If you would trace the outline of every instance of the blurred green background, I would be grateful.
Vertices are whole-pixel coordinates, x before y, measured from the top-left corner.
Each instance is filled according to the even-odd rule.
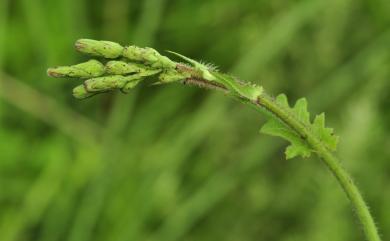
[[[188,56],[217,64],[221,70],[262,85],[272,94],[287,93],[291,102],[306,95],[312,114],[326,111],[328,124],[341,136],[338,154],[344,165],[352,174],[370,206],[384,240],[390,236],[390,1],[386,0],[258,0],[152,0],[136,1],[114,0],[87,1],[81,0],[0,0],[0,241],[7,241],[128,241],[222,240],[229,241],[260,240],[274,241],[350,241],[363,240],[363,235],[346,198],[334,178],[317,158],[285,160],[283,152],[287,143],[277,138],[257,134],[265,116],[220,94],[179,85],[155,86],[144,85],[128,95],[117,93],[101,95],[81,102],[72,98],[70,90],[80,82],[68,79],[52,79],[46,76],[46,67],[77,63],[88,58],[74,52],[73,43],[77,38],[94,38],[153,47],[159,50],[170,49]]]

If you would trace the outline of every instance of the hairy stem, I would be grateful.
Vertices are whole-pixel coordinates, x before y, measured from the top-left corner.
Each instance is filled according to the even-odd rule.
[[[367,205],[364,200],[358,188],[357,188],[348,172],[343,168],[340,162],[327,148],[322,145],[321,141],[316,138],[307,127],[282,107],[276,103],[274,99],[265,93],[263,93],[256,101],[250,100],[240,97],[240,100],[255,107],[257,109],[262,112],[266,112],[277,118],[287,126],[293,130],[312,147],[320,158],[336,178],[349,199],[353,207],[356,212],[366,237],[368,241],[381,241],[376,225]],[[191,84],[199,86],[199,84],[195,82],[197,80],[192,80]],[[211,88],[215,88],[212,86],[208,86],[202,85],[202,87]]]
[[[360,221],[367,239],[370,241],[381,241],[378,231],[368,207],[363,198],[359,190],[346,170],[342,166],[339,160],[321,144],[321,142],[307,130],[307,128],[277,105],[269,96],[264,94],[259,97],[257,102],[253,104],[260,108],[263,108],[272,113],[288,126],[299,134],[303,138],[307,141],[307,142],[316,152],[316,153],[322,160],[337,179],[339,183],[348,197],[354,208]]]
[[[340,162],[327,148],[322,145],[321,141],[317,139],[305,125],[298,120],[286,110],[275,102],[274,99],[265,93],[264,93],[255,101],[240,97],[240,100],[245,103],[252,105],[261,112],[266,112],[277,118],[287,126],[293,130],[312,147],[320,158],[336,178],[349,199],[353,207],[356,212],[366,237],[367,241],[381,241],[376,225],[367,205],[364,200],[358,188],[357,188],[348,172],[343,168]],[[191,82],[184,82],[184,83],[211,89],[217,89],[212,84],[204,85],[205,80],[201,80],[191,79]],[[230,93],[223,89],[225,93]]]

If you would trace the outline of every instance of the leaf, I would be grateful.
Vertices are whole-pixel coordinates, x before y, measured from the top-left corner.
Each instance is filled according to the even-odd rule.
[[[222,84],[226,87],[231,91],[241,96],[255,101],[261,95],[263,91],[263,87],[251,84],[244,84],[238,83],[236,79],[235,79],[231,76],[223,74],[217,72],[213,72],[212,75],[215,76],[216,80],[217,81]]]
[[[285,152],[286,156],[286,160],[300,155],[304,157],[309,157],[311,152],[310,147],[295,133],[289,128],[275,119],[271,119],[261,128],[261,132],[267,134],[281,137],[284,139],[288,140],[291,144],[292,145],[288,146]]]
[[[302,98],[297,101],[293,108],[289,106],[287,98],[283,93],[276,98],[275,102],[285,111],[289,111],[293,119],[294,117],[307,127],[328,149],[334,151],[337,145],[338,137],[333,135],[333,128],[325,128],[325,116],[323,113],[316,116],[313,123],[310,122],[310,114],[307,110],[307,102],[305,98]],[[303,138],[302,138],[293,130],[276,117],[267,120],[269,121],[261,128],[260,132],[267,134],[281,137],[291,143],[286,149],[285,153],[286,155],[286,159],[290,159],[297,156],[308,157],[311,155],[312,149]]]
[[[329,128],[325,127],[325,115],[326,114],[322,113],[321,114],[316,116],[313,123],[312,128],[312,129],[315,134],[320,140],[320,141],[326,145],[329,150],[335,151],[337,147],[339,137],[334,135],[333,128]]]
[[[167,50],[166,52],[170,53],[177,56],[178,57],[193,65],[195,67],[200,66],[204,66],[203,64],[199,63],[199,62],[192,59],[183,55],[173,51]],[[206,65],[205,67],[207,68]]]

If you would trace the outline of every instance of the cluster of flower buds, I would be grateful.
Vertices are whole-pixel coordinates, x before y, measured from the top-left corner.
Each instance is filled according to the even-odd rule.
[[[92,96],[96,94],[118,89],[125,93],[127,93],[138,84],[149,77],[158,83],[168,83],[177,82],[182,80],[186,83],[210,89],[216,88],[232,94],[236,96],[254,101],[262,94],[262,86],[250,85],[240,82],[232,76],[220,73],[214,68],[174,52],[170,52],[186,62],[186,64],[174,62],[167,57],[162,55],[154,49],[146,47],[128,46],[124,47],[117,43],[108,41],[100,41],[88,39],[81,39],[76,42],[75,46],[78,51],[98,58],[100,60],[92,59],[84,63],[68,66],[62,66],[48,69],[48,75],[54,77],[71,77],[84,79],[84,83],[74,88],[73,91],[74,98],[83,99]]]
[[[92,59],[86,62],[74,65],[49,68],[47,72],[50,77],[69,77],[85,79],[83,84],[78,86],[73,89],[73,93],[74,97],[81,99],[89,97],[96,94],[118,89],[126,93],[147,77],[156,75],[159,83],[168,83],[182,80],[190,77],[188,73],[177,69],[177,63],[162,55],[152,48],[142,48],[135,46],[130,46],[124,47],[117,43],[108,41],[100,41],[88,39],[81,39],[76,42],[75,46],[78,51],[86,54],[98,57],[100,60]]]

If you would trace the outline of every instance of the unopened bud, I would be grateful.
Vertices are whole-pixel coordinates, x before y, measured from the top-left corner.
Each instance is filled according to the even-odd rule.
[[[53,68],[49,68],[47,71],[48,75],[52,77],[75,77],[86,78],[97,77],[103,75],[105,71],[104,69],[104,65],[98,61],[96,60],[89,60],[89,61],[75,65],[69,66],[62,66]]]
[[[95,93],[86,92],[88,91],[85,89],[84,85],[80,85],[78,86],[73,89],[73,96],[78,99],[84,99],[94,95]]]
[[[189,77],[189,75],[185,76],[187,75],[178,72],[174,70],[166,70],[159,75],[159,79],[161,83],[168,83],[182,80],[188,77]]]
[[[106,70],[107,74],[123,75],[125,74],[134,73],[138,73],[146,69],[141,65],[133,63],[129,63],[122,61],[109,61],[106,65]]]
[[[85,53],[97,56],[101,56],[107,58],[117,58],[121,56],[124,48],[119,44],[114,42],[108,41],[102,41],[87,39],[80,39],[76,41],[75,46],[77,50],[83,53]]]
[[[126,46],[123,52],[123,56],[131,60],[139,61],[149,65],[156,68],[174,68],[176,64],[168,58],[159,54],[155,49],[147,47],[146,48],[142,48],[135,46]]]
[[[126,84],[125,85],[121,90],[123,93],[129,93],[131,89],[132,89],[136,86],[141,82],[141,78],[140,80],[132,81],[131,81]]]
[[[100,77],[89,79],[84,82],[85,89],[89,92],[98,92],[108,90],[117,89],[121,89],[126,83],[127,82],[126,77],[119,75],[111,75],[113,76],[108,76]]]

